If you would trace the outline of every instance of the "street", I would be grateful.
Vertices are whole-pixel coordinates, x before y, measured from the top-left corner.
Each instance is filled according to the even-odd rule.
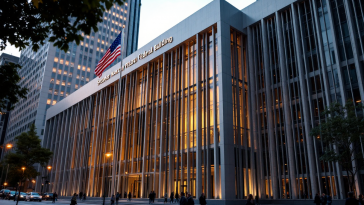
[[[68,199],[60,199],[53,204],[52,203],[52,201],[45,201],[43,200],[42,202],[26,201],[19,201],[19,205],[61,205],[70,204],[70,200]],[[98,199],[92,199],[84,201],[77,201],[77,205],[101,205],[102,203],[102,198]],[[131,201],[121,200],[120,199],[119,204],[125,205],[132,204],[144,205],[149,204],[147,200],[137,201]],[[16,201],[10,200],[4,200],[0,199],[0,205],[15,205],[16,203]],[[106,199],[105,204],[106,205],[110,205],[110,199]],[[157,202],[154,204],[164,204],[161,202]]]

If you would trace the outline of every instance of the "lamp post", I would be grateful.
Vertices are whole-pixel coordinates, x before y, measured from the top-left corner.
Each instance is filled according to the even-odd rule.
[[[13,145],[9,143],[5,145],[5,149],[6,148],[5,150],[9,150],[13,147]],[[5,184],[7,180],[7,176],[9,168],[9,164],[7,164],[7,169],[5,179],[4,185]],[[2,180],[2,173],[1,175],[1,182]],[[5,190],[5,187],[4,188]]]
[[[35,188],[35,184],[36,182],[33,178],[32,180],[32,184],[33,182],[32,188],[33,192]],[[33,189],[33,187],[34,187],[34,188]]]
[[[46,188],[47,193],[49,190],[49,185],[50,182],[49,173],[52,168],[51,166],[47,166],[47,183],[45,184],[48,184],[48,185]]]
[[[104,186],[103,201],[103,205],[105,205],[106,190],[107,184],[108,164],[108,160],[111,156],[112,154],[108,152],[108,153],[105,154],[106,160],[106,169],[104,173],[105,181]]]
[[[18,193],[16,205],[18,205],[18,203],[20,196],[20,188],[22,184],[22,180],[24,177],[24,172],[26,168],[24,167],[21,168],[23,172],[22,176],[20,180],[20,184]],[[15,191],[15,195],[14,198],[16,196],[16,192]]]

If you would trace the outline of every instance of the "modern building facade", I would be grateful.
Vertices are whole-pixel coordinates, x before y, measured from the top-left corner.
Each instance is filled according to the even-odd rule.
[[[67,196],[80,191],[86,192],[88,196],[98,196],[129,192],[136,198],[146,198],[153,189],[160,198],[166,193],[187,191],[197,198],[202,192],[210,199],[219,199],[218,204],[234,204],[252,194],[262,199],[312,199],[316,193],[328,193],[335,199],[344,199],[348,190],[347,175],[337,163],[325,163],[319,160],[323,152],[323,139],[309,136],[310,130],[322,120],[318,114],[330,103],[337,101],[344,104],[347,99],[354,99],[355,104],[363,101],[363,68],[364,26],[363,22],[364,4],[359,0],[260,0],[240,11],[223,0],[215,0],[207,5],[123,60],[122,64],[115,65],[104,74],[102,79],[95,79],[70,96],[49,109],[47,113],[44,145],[56,153],[50,163],[53,168],[50,174],[51,190]],[[357,193],[362,193],[364,169],[355,176]]]
[[[3,149],[4,145],[3,145],[5,137],[7,125],[8,123],[9,114],[9,110],[11,106],[10,102],[8,102],[8,109],[4,110],[0,110],[0,159]],[[19,58],[15,56],[4,53],[2,53],[0,57],[0,66],[5,65],[11,63],[17,64],[19,60]]]
[[[12,142],[16,136],[23,132],[27,131],[31,123],[36,125],[38,135],[43,139],[46,111],[47,109],[63,99],[96,77],[94,74],[94,70],[97,64],[125,25],[126,32],[125,43],[123,49],[123,56],[127,56],[137,49],[140,14],[140,0],[128,0],[124,5],[120,6],[115,4],[110,10],[104,13],[102,22],[98,24],[98,32],[93,32],[89,35],[82,34],[84,38],[78,46],[74,43],[69,44],[69,51],[65,53],[52,45],[52,43],[47,43],[41,47],[37,52],[33,52],[31,47],[28,47],[22,51],[19,62],[22,67],[19,74],[22,78],[20,85],[29,89],[27,98],[20,101],[16,104],[14,109],[11,113],[8,129],[7,129],[5,141]],[[121,61],[121,56],[113,65]]]

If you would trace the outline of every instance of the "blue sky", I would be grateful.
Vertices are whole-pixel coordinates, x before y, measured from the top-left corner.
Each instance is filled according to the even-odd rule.
[[[140,21],[139,39],[138,46],[139,48],[143,46],[150,41],[157,37],[164,32],[192,14],[209,3],[214,0],[142,0],[141,14]],[[254,0],[225,0],[227,1],[238,9],[242,9],[256,1]],[[0,52],[0,56],[2,52],[10,54],[17,56],[21,56],[19,50],[12,46],[8,45],[6,49]]]

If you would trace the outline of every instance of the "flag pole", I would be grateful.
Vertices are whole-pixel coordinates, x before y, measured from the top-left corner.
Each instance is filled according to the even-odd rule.
[[[121,99],[122,87],[122,75],[123,67],[122,69],[124,54],[124,44],[125,24],[122,29],[121,41],[121,45],[123,46],[120,46],[121,52],[121,59],[119,79],[118,84],[119,84],[118,89],[117,109],[116,126],[116,130],[114,138],[115,141],[114,142],[115,149],[113,150],[117,150],[119,142],[120,136],[121,119],[118,117],[122,111],[121,103],[122,103]],[[116,190],[117,192],[121,192],[121,190],[119,190],[120,176],[119,174],[117,182],[119,184],[115,185],[115,183],[113,189],[116,185]],[[114,152],[113,156],[115,160],[116,154]],[[115,168],[113,169],[118,169],[114,166]],[[121,168],[120,165],[119,168]]]

